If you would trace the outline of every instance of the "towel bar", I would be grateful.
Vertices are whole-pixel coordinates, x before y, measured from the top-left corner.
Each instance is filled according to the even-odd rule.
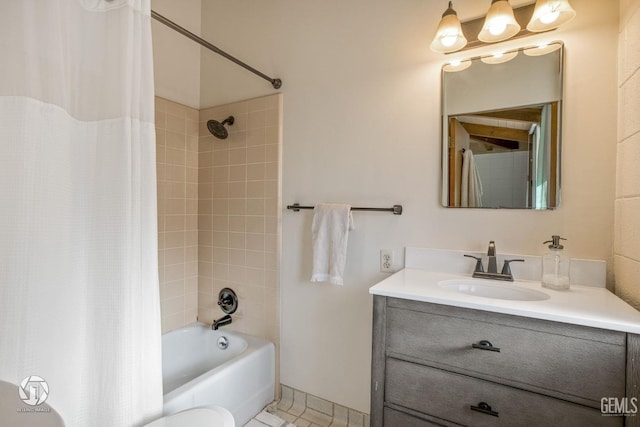
[[[352,207],[351,210],[354,211],[374,211],[387,212],[391,212],[395,215],[401,215],[403,211],[402,205],[394,205],[390,208],[383,208],[361,207]],[[288,205],[287,209],[293,210],[294,212],[298,212],[302,209],[314,209],[314,206],[303,206],[298,203],[294,203],[293,205]]]

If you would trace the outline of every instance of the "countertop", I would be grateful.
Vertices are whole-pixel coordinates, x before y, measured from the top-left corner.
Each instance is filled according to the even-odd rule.
[[[548,300],[536,301],[519,301],[488,298],[465,294],[438,286],[438,282],[453,279],[476,280],[482,283],[485,279],[472,279],[470,275],[465,275],[433,272],[419,269],[405,268],[370,288],[370,294],[460,307],[566,323],[631,333],[640,334],[640,311],[636,310],[605,288],[600,288],[572,285],[569,291],[557,291],[541,287],[540,282],[528,281],[504,282],[504,286],[515,286],[540,291],[550,296]]]

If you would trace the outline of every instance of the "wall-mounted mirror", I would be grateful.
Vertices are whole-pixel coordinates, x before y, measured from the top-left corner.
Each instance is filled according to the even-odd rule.
[[[442,153],[443,177],[442,202],[445,207],[505,208],[520,209],[553,209],[560,205],[560,167],[561,141],[563,46],[560,41],[543,46],[524,48],[495,55],[474,58],[445,65],[442,70]]]

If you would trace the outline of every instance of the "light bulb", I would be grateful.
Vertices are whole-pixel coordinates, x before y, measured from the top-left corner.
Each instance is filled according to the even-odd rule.
[[[451,66],[456,67],[460,65],[461,63],[461,61],[459,60],[455,60],[450,63]]]
[[[497,36],[501,34],[506,30],[507,24],[506,20],[502,19],[494,19],[489,26],[489,31],[492,35]]]
[[[457,39],[457,35],[455,34],[447,34],[442,36],[440,40],[443,46],[448,47],[453,46]]]
[[[502,57],[505,54],[502,52],[497,52],[499,53],[494,53],[492,56],[497,59]]]
[[[557,11],[550,10],[540,16],[540,21],[545,24],[549,24],[553,22],[558,19],[560,13]]]

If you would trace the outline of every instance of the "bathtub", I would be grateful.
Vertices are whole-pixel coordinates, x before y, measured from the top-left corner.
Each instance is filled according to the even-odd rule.
[[[275,379],[275,349],[273,343],[254,337],[221,329],[214,332],[208,324],[195,323],[162,335],[162,363],[164,398],[163,413],[169,415],[190,408],[208,405],[217,405],[228,409],[233,415],[237,427],[242,427],[274,399]],[[227,339],[228,345],[226,349],[219,349],[218,340],[223,337]]]

